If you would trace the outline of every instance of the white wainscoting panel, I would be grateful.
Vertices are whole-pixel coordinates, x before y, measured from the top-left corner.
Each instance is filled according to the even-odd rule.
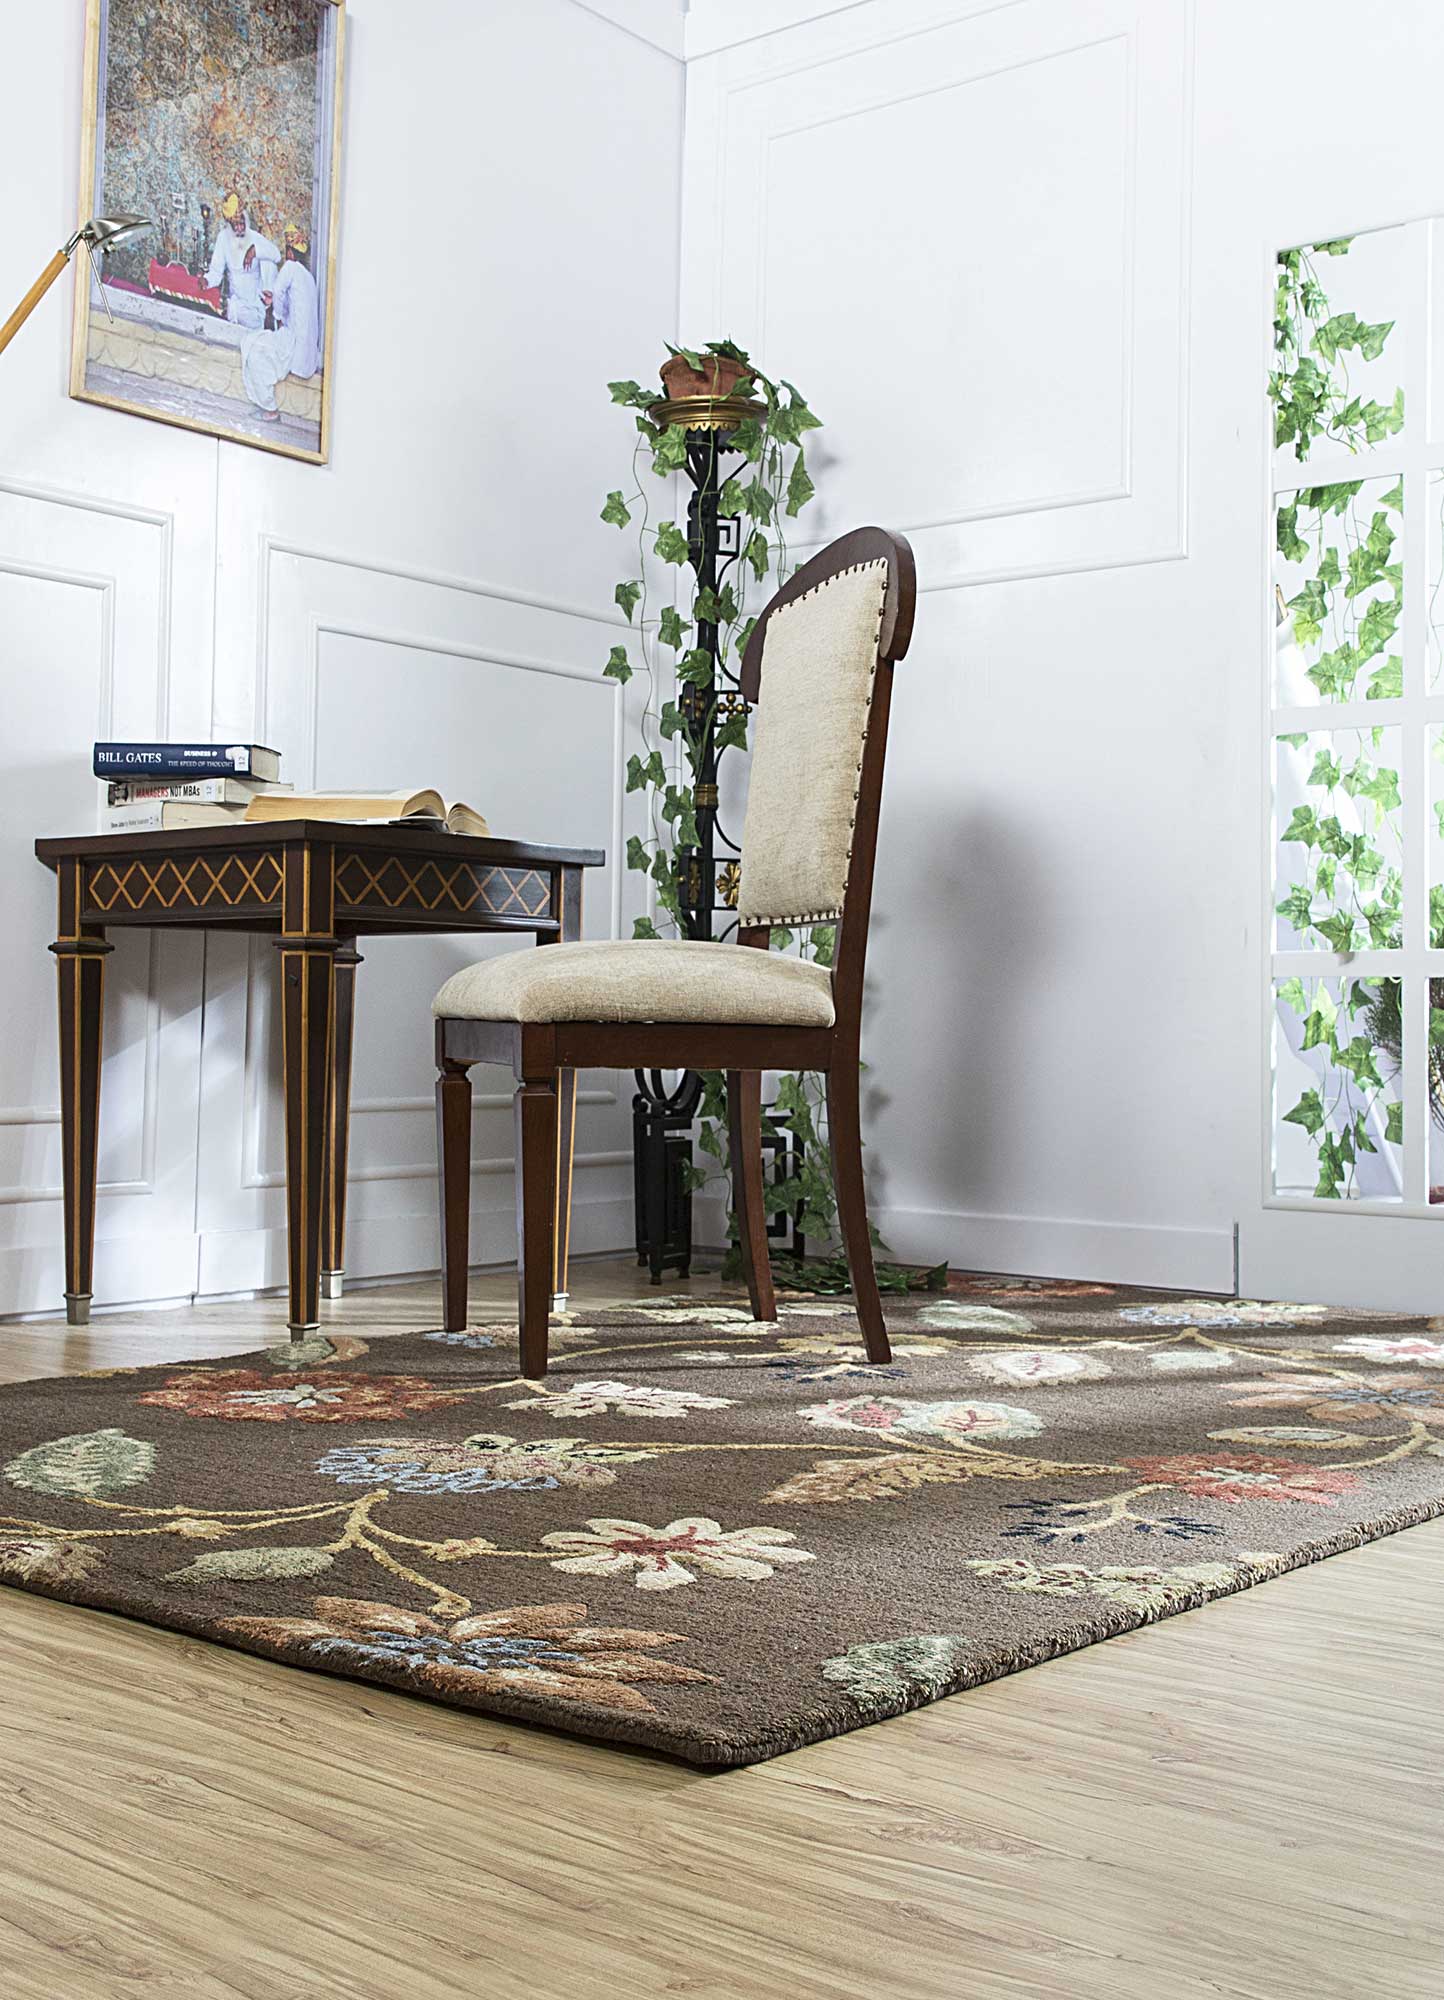
[[[4,728],[0,733],[0,778],[6,803],[0,838],[0,915],[7,937],[24,941],[7,970],[6,1016],[27,1026],[0,1043],[0,1312],[55,1310],[63,1289],[60,1141],[54,961],[44,949],[55,930],[55,879],[33,856],[38,834],[95,830],[99,789],[89,770],[88,745],[99,735],[163,731],[169,714],[172,518],[158,511],[125,507],[57,489],[0,481],[0,626],[5,638]],[[199,1034],[199,941],[119,934],[107,971],[95,1286],[104,1298],[173,1296],[193,1290],[195,1271],[192,1159]]]
[[[803,549],[864,520],[885,520],[914,539],[925,589],[1165,559],[1182,555],[1187,308],[1188,8],[1185,0],[1021,0],[1010,5],[875,0],[690,62],[682,324],[688,339],[730,333],[779,374],[798,373],[828,426],[813,443],[820,500],[808,511]]]
[[[325,552],[262,544],[263,616],[255,705],[259,738],[281,748],[294,783],[348,788],[430,784],[481,809],[497,833],[605,849],[609,864],[586,877],[585,935],[618,934],[625,765],[622,688],[600,676],[612,622],[606,613]],[[363,940],[357,985],[347,1269],[357,1276],[428,1268],[438,1261],[430,997],[452,969],[496,951],[535,949],[530,939],[453,937]],[[203,1148],[200,1172],[201,1286],[210,1292],[279,1283],[284,1273],[284,1132],[274,951],[269,944],[212,938],[209,948],[203,1130],[215,1129],[217,1145]],[[584,1078],[577,1142],[577,1248],[612,1247],[628,1238],[628,1119],[611,1076]],[[514,1255],[510,1076],[476,1070],[474,1261],[490,1263]]]

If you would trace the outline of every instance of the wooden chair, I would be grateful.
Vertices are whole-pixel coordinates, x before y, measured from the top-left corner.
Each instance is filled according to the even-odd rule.
[[[734,1199],[751,1310],[757,1319],[777,1318],[767,1247],[760,1121],[763,1070],[823,1072],[839,1219],[869,1361],[890,1360],[865,1211],[859,1108],[860,1015],[893,664],[906,653],[917,592],[912,550],[902,537],[870,526],[844,536],[807,562],[770,600],[746,645],[740,679],[743,696],[758,707],[742,848],[737,943],[679,940],[571,943],[494,958],[453,975],[435,1000],[442,1194],[445,1328],[462,1330],[467,1312],[471,1064],[510,1063],[516,1079],[521,1367],[527,1378],[545,1375],[558,1194],[559,1138],[576,1069],[688,1068],[726,1071]],[[771,928],[839,924],[832,970],[768,951]]]

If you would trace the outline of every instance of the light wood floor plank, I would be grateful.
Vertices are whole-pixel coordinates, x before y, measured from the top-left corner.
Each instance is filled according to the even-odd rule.
[[[434,2000],[495,1994],[537,2000],[666,1995],[701,2000],[1352,2000],[1437,2000],[1444,1987],[1444,1523],[1434,1523],[909,1716],[742,1772],[712,1775],[282,1667],[126,1621],[0,1590],[0,1803],[0,1991],[6,2000],[296,2000]],[[280,1333],[284,1307],[265,1301],[151,1315],[106,1316],[84,1332],[37,1324],[3,1329],[0,1380],[248,1349]],[[434,1323],[434,1286],[356,1292],[326,1317],[372,1338]],[[580,1272],[582,1297],[633,1291],[630,1265]],[[475,1286],[473,1311],[508,1313],[515,1292],[507,1278]]]

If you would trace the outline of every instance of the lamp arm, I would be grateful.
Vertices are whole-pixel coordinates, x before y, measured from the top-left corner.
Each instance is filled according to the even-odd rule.
[[[68,263],[67,251],[63,248],[56,252],[35,282],[0,329],[0,352],[5,349],[39,302]]]

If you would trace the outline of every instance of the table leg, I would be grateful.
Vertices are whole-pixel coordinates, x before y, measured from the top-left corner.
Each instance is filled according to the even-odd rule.
[[[65,1251],[65,1301],[69,1325],[87,1325],[91,1306],[98,1144],[98,1126],[105,958],[112,949],[100,927],[79,923],[80,864],[67,862],[60,869],[60,916],[57,939],[50,948],[57,958]]]
[[[569,1248],[574,1166],[577,1071],[564,1069],[557,1073],[556,1091],[558,1136],[551,1290],[551,1311],[562,1312],[567,1308],[569,1292]],[[559,872],[560,932],[555,942],[568,943],[580,940],[582,931],[582,871],[578,868],[564,868]]]
[[[573,1068],[558,1071],[556,1092],[558,1136],[551,1310],[561,1313],[567,1309],[569,1290],[569,1244],[574,1158],[577,1073]]]
[[[352,1060],[355,972],[362,960],[353,943],[343,944],[335,953],[333,1050],[328,1094],[325,1151],[325,1181],[322,1201],[321,1296],[332,1301],[343,1296],[349,1118]]]

